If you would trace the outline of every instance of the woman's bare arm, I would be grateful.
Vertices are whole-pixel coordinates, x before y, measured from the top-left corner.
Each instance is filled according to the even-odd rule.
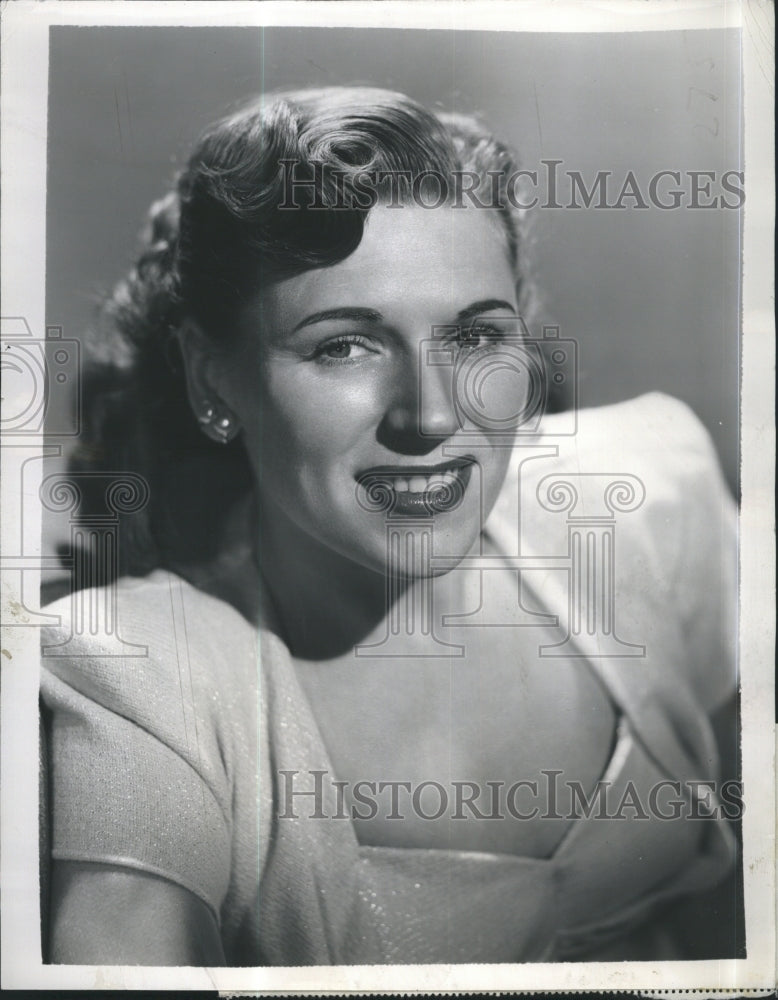
[[[56,860],[53,864],[50,916],[50,961],[55,964],[179,966],[222,966],[226,963],[216,919],[207,905],[194,894],[170,881],[141,871],[99,864]]]

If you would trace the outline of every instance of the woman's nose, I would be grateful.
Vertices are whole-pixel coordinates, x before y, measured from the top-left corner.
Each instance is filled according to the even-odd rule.
[[[453,435],[460,427],[454,397],[454,370],[451,366],[430,364],[430,359],[422,357],[417,363],[407,368],[400,374],[381,426],[385,439],[382,443],[388,444],[395,450],[421,454],[431,450],[440,443]]]

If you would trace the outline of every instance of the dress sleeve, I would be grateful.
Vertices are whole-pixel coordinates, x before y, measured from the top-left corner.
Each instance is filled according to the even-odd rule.
[[[44,630],[40,694],[51,713],[49,750],[52,780],[52,858],[124,866],[161,876],[192,891],[212,909],[217,918],[229,884],[232,828],[230,750],[218,725],[219,690],[210,690],[201,661],[208,658],[208,651],[193,652],[175,631],[175,618],[163,587],[122,604],[121,625],[124,639],[146,647],[146,655],[115,655],[96,636],[82,635],[61,646],[71,630],[66,626]],[[67,599],[49,609],[66,621],[70,603]]]
[[[722,473],[715,447],[707,431],[699,420],[685,404],[671,400],[673,436],[678,439],[678,459],[683,479],[680,506],[681,535],[676,560],[674,593],[685,638],[689,682],[704,710],[711,714],[731,697],[737,688],[738,586],[738,528],[736,504]]]

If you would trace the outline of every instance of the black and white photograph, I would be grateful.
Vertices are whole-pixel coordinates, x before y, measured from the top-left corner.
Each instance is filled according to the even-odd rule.
[[[596,4],[444,3],[22,4],[4,14],[3,443],[3,926],[4,986],[309,990],[771,987],[774,969],[773,522],[772,108],[757,102],[771,88],[773,8],[760,3],[613,3],[610,22]]]

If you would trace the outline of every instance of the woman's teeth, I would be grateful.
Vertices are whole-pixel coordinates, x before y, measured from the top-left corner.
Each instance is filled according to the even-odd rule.
[[[424,493],[442,489],[454,483],[458,479],[455,472],[446,472],[428,476],[415,476],[408,478],[394,478],[392,483],[394,491],[400,493]]]

